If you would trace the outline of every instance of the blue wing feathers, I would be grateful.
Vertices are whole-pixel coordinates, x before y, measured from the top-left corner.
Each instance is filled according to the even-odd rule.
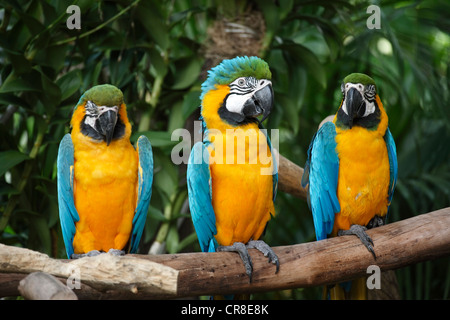
[[[325,239],[332,230],[334,223],[334,217],[336,213],[340,212],[340,205],[337,196],[337,188],[339,169],[339,159],[336,150],[336,143],[335,139],[336,135],[335,125],[331,122],[326,122],[319,130],[313,138],[308,150],[308,157],[302,178],[302,186],[305,187],[309,184],[308,203],[312,211],[316,235],[317,240]]]
[[[215,214],[212,206],[211,179],[209,164],[208,160],[209,156],[206,146],[201,142],[197,142],[194,146],[191,152],[187,169],[187,180],[189,204],[192,219],[202,251],[205,252],[214,252],[218,246],[214,236],[217,232]]]
[[[390,169],[390,180],[388,192],[388,198],[389,204],[391,203],[393,196],[397,180],[398,170],[396,147],[395,142],[389,128],[387,128],[384,138],[386,143],[388,153]]]
[[[73,253],[73,240],[75,233],[75,222],[79,221],[79,216],[74,204],[73,177],[74,153],[74,149],[70,134],[66,134],[63,138],[58,149],[57,168],[57,178],[58,200],[59,212],[63,237],[67,254],[69,258]]]
[[[130,253],[137,253],[138,247],[145,225],[147,214],[152,192],[153,172],[153,156],[151,144],[147,137],[142,135],[138,138],[137,145],[137,150],[139,158],[138,183],[138,199],[134,217],[132,223],[132,231],[130,245]]]

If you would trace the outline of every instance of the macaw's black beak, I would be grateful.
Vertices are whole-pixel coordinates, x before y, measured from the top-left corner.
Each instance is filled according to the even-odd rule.
[[[267,118],[271,111],[273,106],[273,100],[274,95],[273,92],[272,87],[270,84],[255,92],[252,97],[248,99],[245,103],[242,111],[245,117],[257,117],[262,114],[264,116],[260,122],[262,122]]]
[[[99,116],[98,120],[97,120],[100,128],[99,132],[104,135],[106,143],[107,143],[108,147],[112,140],[118,116],[116,111],[112,109],[106,111]]]
[[[354,119],[357,118],[362,118],[365,113],[365,102],[362,96],[359,91],[355,88],[349,88],[351,89],[347,92],[346,101],[346,108],[348,113],[349,119],[349,125],[350,129],[352,128]]]

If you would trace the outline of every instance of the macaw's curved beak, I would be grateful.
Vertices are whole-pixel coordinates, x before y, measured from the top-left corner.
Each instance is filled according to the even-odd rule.
[[[260,122],[262,122],[267,118],[271,111],[273,107],[273,98],[274,96],[272,86],[269,84],[255,92],[245,103],[243,109],[243,113],[245,117],[257,117],[262,114],[264,116]]]
[[[102,107],[105,108],[99,112],[101,112],[97,120],[100,128],[100,133],[104,135],[106,143],[107,143],[108,147],[112,140],[114,132],[118,117],[118,108],[116,107]]]
[[[349,119],[349,125],[350,129],[351,129],[353,125],[353,121],[355,118],[359,118],[363,116],[365,112],[365,102],[361,94],[358,90],[354,88],[350,88],[350,89],[347,94],[346,99],[346,108],[348,113]]]

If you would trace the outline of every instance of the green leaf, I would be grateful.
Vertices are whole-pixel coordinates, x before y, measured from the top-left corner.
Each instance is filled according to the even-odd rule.
[[[5,105],[12,105],[21,106],[26,108],[30,108],[30,105],[24,100],[18,97],[11,93],[0,93],[0,104]]]
[[[56,82],[56,83],[59,87],[61,91],[61,100],[63,101],[68,98],[76,92],[80,87],[82,82],[80,70],[73,70],[60,77]]]
[[[201,91],[199,90],[193,90],[184,96],[182,107],[182,111],[183,119],[186,120],[196,109],[200,107],[200,99]]]
[[[154,70],[156,74],[155,76],[162,77],[164,77],[167,73],[168,68],[161,54],[157,49],[154,48],[149,51],[149,53],[151,66]]]
[[[45,30],[45,26],[37,19],[31,15],[23,12],[18,11],[20,12],[17,12],[21,20],[25,25],[33,36]]]
[[[157,148],[154,152],[154,175],[153,186],[155,187],[155,191],[158,190],[161,194],[163,196],[169,199],[174,195],[178,187],[178,167],[173,164],[170,158],[160,152]]]
[[[15,74],[18,75],[24,73],[29,72],[31,68],[31,64],[29,60],[27,60],[23,54],[5,50],[7,54],[11,64],[13,66]]]
[[[266,26],[269,31],[273,32],[277,30],[280,24],[279,10],[277,10],[277,6],[275,2],[270,0],[262,0],[258,1],[258,7],[260,7],[264,15],[265,21]]]
[[[189,235],[179,242],[177,248],[176,247],[176,252],[180,252],[182,250],[186,247],[191,245],[197,242],[198,239],[195,231]]]
[[[172,132],[176,129],[181,128],[184,126],[185,120],[183,116],[182,109],[182,102],[180,101],[176,101],[172,106],[171,110],[171,114],[168,125],[167,130],[168,132]]]
[[[296,43],[292,41],[287,41],[276,48],[283,50],[286,56],[287,54],[294,64],[303,66],[308,72],[311,77],[313,77],[324,89],[326,86],[326,74],[325,70],[319,60],[317,56],[310,50],[304,46]]]
[[[109,61],[110,77],[110,83],[118,87],[123,87],[127,84],[134,78],[134,73],[130,72],[133,55],[128,53],[126,53],[121,56],[121,59],[116,59],[111,57]]]
[[[48,226],[47,222],[45,218],[40,216],[31,216],[30,219],[30,227],[28,243],[28,248],[49,254],[51,254],[51,243],[52,243],[50,234],[50,230]]]
[[[278,94],[276,97],[277,101],[276,103],[287,116],[290,120],[289,123],[295,134],[298,132],[299,128],[300,120],[298,116],[298,112],[294,102],[292,99],[283,94]]]
[[[201,70],[202,64],[202,60],[197,58],[191,57],[183,58],[177,61],[176,61],[175,65],[176,71],[173,76],[173,81],[172,90],[178,90],[185,89],[192,85],[198,78]]]
[[[163,222],[167,220],[162,211],[157,208],[150,205],[149,207],[148,216],[153,219],[159,221]]]
[[[5,185],[1,185],[0,188],[0,195],[11,195],[20,194],[20,192],[15,188],[10,185],[5,183]]]
[[[4,81],[0,88],[0,93],[13,92],[21,92],[23,91],[27,92],[31,91],[40,92],[42,89],[38,82],[29,81],[28,79],[33,75],[28,73],[26,77],[18,77],[15,73],[11,73]]]
[[[173,254],[177,252],[177,250],[179,243],[179,236],[176,224],[172,224],[170,228],[169,229],[166,240],[166,247],[168,252]]]
[[[59,87],[44,74],[44,72],[41,72],[41,80],[43,91],[41,95],[41,100],[45,106],[48,114],[54,114],[56,106],[60,103],[61,99],[61,91]]]
[[[0,176],[4,175],[5,173],[13,167],[17,165],[25,160],[29,159],[28,155],[22,153],[18,151],[12,150],[8,150],[10,151],[6,151],[0,152]]]
[[[169,38],[167,30],[167,27],[161,14],[159,8],[157,8],[155,4],[150,1],[141,1],[139,5],[135,11],[140,21],[144,27],[149,36],[164,50],[168,48],[169,44]]]
[[[47,46],[45,43],[45,48],[39,49],[34,58],[33,62],[38,65],[43,66],[47,66],[58,72],[64,67],[65,59],[66,59],[65,55],[67,54],[67,45],[53,46]],[[43,36],[45,35],[40,35]]]

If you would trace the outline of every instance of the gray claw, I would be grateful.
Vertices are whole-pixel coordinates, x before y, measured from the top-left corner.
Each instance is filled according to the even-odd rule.
[[[247,274],[249,278],[250,284],[252,280],[252,274],[253,268],[251,258],[249,254],[246,245],[241,242],[235,242],[233,245],[229,246],[219,246],[217,249],[218,252],[238,252],[242,260]]]
[[[101,252],[97,250],[93,250],[83,254],[77,254],[73,253],[71,256],[71,259],[77,259],[85,257],[91,257],[96,256],[101,254],[103,252]]]
[[[276,265],[276,272],[274,273],[278,273],[279,269],[279,261],[277,256],[274,252],[270,247],[270,246],[266,244],[263,240],[252,240],[247,243],[247,248],[254,248],[258,250],[264,254],[264,256],[269,258],[268,262],[272,263]]]
[[[339,230],[338,232],[338,236],[349,235],[356,235],[366,247],[367,248],[369,252],[371,252],[374,258],[375,259],[376,259],[376,255],[373,248],[374,244],[372,240],[367,234],[366,232],[367,228],[363,226],[359,225],[352,225],[349,230]]]
[[[107,252],[110,254],[117,256],[123,256],[125,255],[125,251],[116,249],[111,249]]]

